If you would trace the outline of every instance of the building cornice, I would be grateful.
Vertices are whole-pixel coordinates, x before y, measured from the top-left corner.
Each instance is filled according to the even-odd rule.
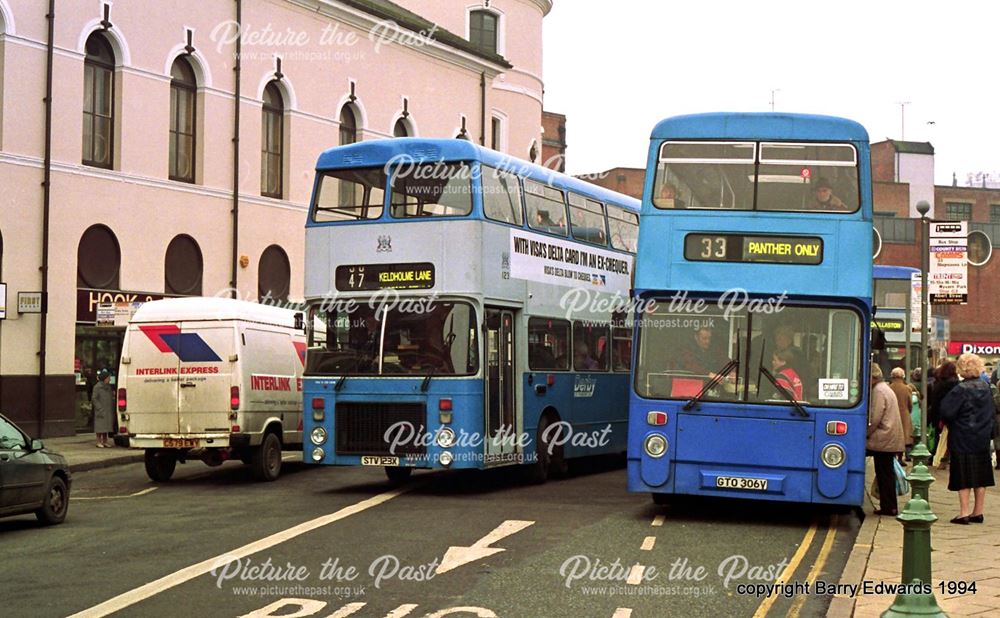
[[[547,16],[553,7],[553,0],[525,0],[528,2],[536,6],[541,12],[543,17]]]

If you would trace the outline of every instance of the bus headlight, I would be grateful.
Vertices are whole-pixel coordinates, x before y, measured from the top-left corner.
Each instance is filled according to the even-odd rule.
[[[439,447],[444,448],[451,448],[455,443],[456,437],[454,432],[451,428],[443,427],[438,430],[436,434],[436,442]]]
[[[310,434],[310,438],[313,444],[320,445],[324,444],[327,438],[327,434],[326,430],[322,427],[315,427]]]
[[[325,455],[324,450],[320,447],[315,447],[311,453],[311,457],[314,462],[321,462]]]
[[[663,435],[656,433],[652,433],[645,439],[644,446],[645,451],[650,457],[657,458],[662,457],[666,452],[668,448],[668,441]]]
[[[446,451],[439,454],[439,463],[443,466],[448,467],[453,463],[454,459],[453,455],[450,452]]]
[[[840,445],[835,444],[831,444],[824,447],[821,452],[821,458],[824,464],[829,468],[838,468],[846,461],[846,454],[844,450]]]

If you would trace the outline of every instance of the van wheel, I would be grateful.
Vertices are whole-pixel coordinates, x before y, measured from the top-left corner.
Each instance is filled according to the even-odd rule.
[[[256,479],[260,481],[274,481],[279,477],[282,463],[281,444],[277,436],[273,433],[266,433],[261,444],[254,452],[251,465]]]
[[[386,466],[384,469],[387,477],[392,484],[398,484],[404,482],[411,476],[412,468],[408,467],[392,466]]]
[[[69,501],[69,492],[65,482],[60,476],[53,476],[50,481],[45,496],[45,500],[42,507],[35,511],[36,518],[44,525],[52,525],[61,523],[65,518],[68,511]]]
[[[164,451],[160,449],[146,449],[144,457],[145,467],[148,477],[155,482],[165,482],[169,481],[176,467],[176,457],[173,453]]]

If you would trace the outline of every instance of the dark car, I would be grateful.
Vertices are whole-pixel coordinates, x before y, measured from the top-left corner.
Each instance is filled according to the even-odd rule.
[[[33,512],[41,523],[48,525],[61,523],[65,518],[68,510],[71,479],[68,463],[64,457],[45,449],[41,440],[33,440],[4,416],[0,414],[0,517]]]

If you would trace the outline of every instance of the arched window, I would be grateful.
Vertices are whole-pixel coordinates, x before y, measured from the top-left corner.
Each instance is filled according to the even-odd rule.
[[[96,167],[111,168],[113,164],[115,70],[115,58],[111,46],[103,34],[96,32],[91,34],[86,43],[83,112],[83,145],[82,160],[83,164]]]
[[[410,136],[410,132],[406,122],[401,118],[395,122],[393,130],[393,137],[406,137]]]
[[[354,110],[351,105],[345,105],[342,109],[340,114],[339,145],[346,145],[358,142],[358,126],[357,117]]]
[[[169,179],[192,183],[196,180],[194,170],[196,137],[195,133],[197,80],[191,66],[185,58],[179,57],[174,62],[171,69],[170,100],[169,170]]]
[[[483,10],[470,11],[469,35],[469,39],[472,44],[484,52],[496,54],[498,49],[498,17],[494,12]]]
[[[109,228],[103,225],[98,224],[90,227],[86,230],[81,238],[78,248],[78,287],[83,288],[115,290],[120,289],[119,277],[121,261],[121,255],[119,245],[115,235]]]
[[[261,194],[268,197],[279,198],[283,197],[283,127],[284,105],[281,93],[277,81],[272,81],[265,87],[263,99],[262,122]]]
[[[196,241],[188,235],[178,235],[169,244],[166,252],[164,269],[165,277],[164,290],[166,294],[188,295],[201,296],[202,292],[203,261],[200,249]]]
[[[284,250],[279,245],[271,245],[265,249],[261,256],[258,269],[258,282],[259,300],[263,301],[267,300],[271,301],[278,300],[287,301],[290,289],[290,262]]]

